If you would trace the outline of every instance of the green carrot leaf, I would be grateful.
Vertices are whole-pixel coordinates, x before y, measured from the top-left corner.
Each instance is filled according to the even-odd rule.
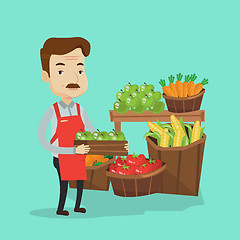
[[[175,75],[177,76],[177,80],[180,81],[181,81],[181,80],[183,76],[180,72],[179,74]]]
[[[190,75],[185,75],[185,82],[189,82],[190,80]]]
[[[160,79],[159,83],[162,87],[166,86],[166,83],[164,79]]]
[[[196,74],[191,74],[190,81],[195,81],[197,77]]]
[[[171,74],[168,78],[170,83],[173,83],[174,82],[174,78],[176,78],[172,75]]]
[[[203,85],[209,84],[208,83],[208,79],[204,78],[201,83]]]

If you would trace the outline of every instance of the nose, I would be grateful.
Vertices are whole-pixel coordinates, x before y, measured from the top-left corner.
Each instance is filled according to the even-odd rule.
[[[78,83],[79,79],[79,77],[77,73],[75,73],[74,81],[75,79],[74,83]]]

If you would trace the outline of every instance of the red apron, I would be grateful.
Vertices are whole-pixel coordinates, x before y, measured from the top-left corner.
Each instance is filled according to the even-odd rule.
[[[58,138],[59,147],[74,147],[74,142],[76,133],[81,130],[85,131],[84,124],[81,117],[80,112],[80,105],[76,103],[78,115],[74,116],[61,117],[58,105],[58,103],[54,103],[54,107],[57,118],[57,127],[56,132],[52,138],[50,142],[52,144]],[[87,180],[85,161],[86,155],[74,154],[58,154],[59,161],[59,165],[60,169],[61,180]]]

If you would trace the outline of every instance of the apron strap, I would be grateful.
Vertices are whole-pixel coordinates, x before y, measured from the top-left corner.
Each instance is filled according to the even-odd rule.
[[[59,106],[58,108],[58,103],[57,102],[54,104],[53,105],[56,115],[57,119],[61,117],[60,115]],[[53,141],[54,143],[57,138],[57,130],[50,141],[51,144],[53,144]]]
[[[53,104],[54,109],[56,114],[57,119],[61,117],[58,105],[57,101],[56,103]]]
[[[76,104],[78,115],[78,116],[82,116],[80,114],[80,106],[77,102]]]

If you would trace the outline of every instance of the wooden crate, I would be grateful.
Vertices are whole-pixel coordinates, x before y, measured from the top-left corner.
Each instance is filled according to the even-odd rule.
[[[74,140],[74,146],[77,146],[82,144],[91,146],[90,147],[90,150],[88,154],[91,155],[107,155],[122,156],[126,156],[128,155],[128,151],[123,147],[129,142],[125,141],[106,141],[88,140]]]

